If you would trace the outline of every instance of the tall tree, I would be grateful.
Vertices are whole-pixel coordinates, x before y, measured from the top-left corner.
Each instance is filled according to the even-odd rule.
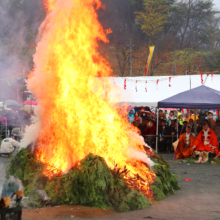
[[[166,0],[147,0],[143,1],[144,11],[139,11],[134,14],[136,14],[136,18],[138,22],[141,26],[142,31],[149,37],[150,42],[152,42],[155,37],[160,33],[163,31],[164,25],[169,22],[168,21],[169,15],[168,10],[169,5],[167,4]]]

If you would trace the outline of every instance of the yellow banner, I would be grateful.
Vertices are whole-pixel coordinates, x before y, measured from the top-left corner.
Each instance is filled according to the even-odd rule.
[[[149,68],[153,55],[155,47],[156,46],[151,46],[150,48],[149,46],[150,53],[148,59],[148,60],[145,71],[145,77],[147,75]]]

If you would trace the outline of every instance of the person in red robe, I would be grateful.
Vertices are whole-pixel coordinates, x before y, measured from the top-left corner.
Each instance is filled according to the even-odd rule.
[[[191,157],[194,151],[194,144],[195,138],[193,134],[191,132],[191,127],[189,123],[186,128],[186,133],[182,134],[179,139],[179,143],[176,151],[177,155],[176,158],[178,159],[182,159]]]
[[[209,128],[208,123],[207,121],[204,121],[202,125],[203,125],[203,129],[199,134],[196,139],[194,143],[194,149],[197,151],[202,151],[214,153],[216,156],[219,155],[219,151],[218,146],[219,146],[217,136],[216,138],[215,132],[211,129]]]

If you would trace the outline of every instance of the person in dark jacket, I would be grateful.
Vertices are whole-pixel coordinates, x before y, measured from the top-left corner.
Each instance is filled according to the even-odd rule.
[[[165,152],[163,153],[167,152],[167,150],[171,143],[171,139],[170,137],[166,137],[167,135],[171,135],[170,128],[166,125],[166,121],[165,120],[161,120],[161,124],[158,129],[158,133],[159,137],[158,136],[159,142],[159,152]]]
[[[186,121],[184,121],[183,124],[183,126],[181,130],[180,134],[182,134],[186,133],[186,130],[188,122]]]

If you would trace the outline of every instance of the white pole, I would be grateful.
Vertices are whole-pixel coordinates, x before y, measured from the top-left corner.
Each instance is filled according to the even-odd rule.
[[[158,135],[159,121],[159,110],[157,107],[157,125],[156,138],[156,151],[158,154]]]

